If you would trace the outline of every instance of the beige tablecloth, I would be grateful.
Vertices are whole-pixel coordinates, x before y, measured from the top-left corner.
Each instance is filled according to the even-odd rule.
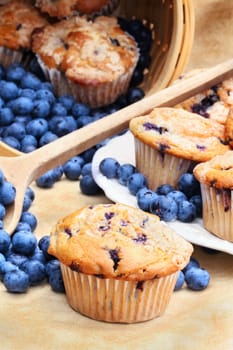
[[[36,350],[40,349],[51,350],[71,350],[75,349],[86,350],[115,350],[138,349],[149,350],[159,349],[168,350],[195,349],[199,350],[216,349],[233,350],[233,334],[232,330],[233,318],[233,256],[223,253],[215,255],[208,255],[199,247],[195,247],[195,254],[202,266],[210,270],[211,278],[209,287],[201,292],[193,292],[185,288],[174,294],[165,314],[161,317],[141,324],[127,325],[108,324],[91,320],[75,312],[67,305],[65,296],[52,292],[48,284],[32,288],[24,295],[14,295],[7,293],[2,284],[0,286],[0,346],[2,350]],[[192,53],[186,70],[197,67],[208,67],[229,58],[233,57],[233,0],[194,0],[196,20],[196,29]],[[58,218],[85,204],[110,201],[103,196],[93,197],[84,196],[80,193],[78,183],[62,180],[50,190],[36,190],[36,197],[32,210],[36,215],[39,221],[37,232],[38,237],[48,234],[51,226],[55,223]]]

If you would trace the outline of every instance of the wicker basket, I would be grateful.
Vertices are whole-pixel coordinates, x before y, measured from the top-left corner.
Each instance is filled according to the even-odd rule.
[[[128,18],[136,18],[140,19],[152,30],[153,36],[153,42],[151,50],[151,64],[149,70],[145,72],[144,80],[141,86],[147,96],[167,86],[183,72],[188,61],[192,46],[194,33],[194,26],[195,22],[194,11],[191,0],[121,0],[120,5],[115,14]],[[0,155],[9,156],[16,156],[22,153],[0,142]]]
[[[183,72],[188,61],[192,46],[193,41],[195,20],[192,0],[121,0],[119,14],[129,18],[134,17],[142,20],[150,27],[153,32],[153,43],[151,51],[152,62],[149,70],[146,74],[142,86],[146,94],[150,94],[167,86]]]

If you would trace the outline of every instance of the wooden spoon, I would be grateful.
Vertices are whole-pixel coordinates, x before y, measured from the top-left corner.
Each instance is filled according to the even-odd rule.
[[[155,107],[168,106],[173,106],[198,93],[228,78],[233,75],[233,58],[215,66],[197,75],[187,79],[181,80],[179,83],[164,89],[112,114],[52,142],[30,153],[17,156],[18,157],[0,157],[0,166],[7,180],[11,182],[16,188],[16,197],[14,203],[8,208],[6,220],[4,220],[5,228],[8,233],[12,234],[21,216],[23,201],[26,189],[30,184],[34,180],[50,169],[62,164],[75,155],[79,154],[107,138],[128,128],[129,121],[134,117],[148,113]]]

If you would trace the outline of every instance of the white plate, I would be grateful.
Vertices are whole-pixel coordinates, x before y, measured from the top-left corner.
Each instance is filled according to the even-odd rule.
[[[97,184],[101,187],[108,198],[114,202],[119,202],[137,207],[136,199],[135,196],[131,195],[126,187],[119,184],[117,180],[113,179],[113,180],[108,179],[99,172],[99,165],[102,159],[109,157],[117,159],[120,164],[128,163],[135,164],[134,153],[134,144],[133,137],[129,131],[121,136],[118,136],[109,141],[106,146],[99,149],[95,154],[92,163],[92,169],[94,178]],[[167,224],[171,227],[184,238],[194,244],[225,252],[233,255],[233,243],[221,239],[213,235],[203,228],[201,219],[196,219],[193,223],[183,223],[179,221],[174,221]]]

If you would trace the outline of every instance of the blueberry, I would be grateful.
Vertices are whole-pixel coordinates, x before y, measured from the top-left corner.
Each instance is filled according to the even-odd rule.
[[[5,252],[9,249],[11,241],[9,234],[3,229],[0,229],[0,253],[7,253]]]
[[[141,84],[144,78],[144,74],[142,69],[136,67],[136,69],[135,69],[131,78],[130,85],[130,87],[136,87],[136,86]]]
[[[23,202],[23,206],[22,211],[28,211],[31,206],[32,202],[30,198],[29,197],[25,195],[24,198]]]
[[[99,169],[101,173],[109,179],[117,178],[117,172],[120,165],[118,161],[116,159],[109,157],[102,159],[99,165]]]
[[[81,166],[79,162],[77,160],[76,162],[76,157],[73,157],[67,161],[63,166],[63,170],[65,175],[67,179],[72,180],[78,180],[81,174]]]
[[[7,101],[12,100],[18,97],[19,91],[19,90],[17,86],[14,82],[1,81],[0,95],[3,100]]]
[[[54,133],[50,131],[47,131],[40,137],[39,142],[39,147],[41,147],[59,138],[58,137],[55,133]]]
[[[183,173],[178,180],[178,190],[182,191],[185,195],[189,198],[197,194],[200,194],[200,185],[198,181],[196,179],[193,174],[189,173]]]
[[[49,276],[53,274],[55,270],[60,270],[60,263],[58,259],[53,259],[49,261],[48,261],[45,266],[47,276]]]
[[[135,166],[131,164],[126,163],[124,164],[119,166],[117,170],[117,178],[119,183],[125,186],[127,186],[127,182],[130,175],[131,176],[134,172],[135,174],[136,170]]]
[[[49,101],[45,99],[35,99],[33,102],[33,109],[31,113],[34,118],[45,118],[49,116],[51,107]]]
[[[0,264],[5,261],[6,261],[6,259],[4,255],[5,254],[0,253]]]
[[[20,89],[19,92],[19,97],[26,97],[32,100],[35,99],[36,95],[36,91],[32,89],[28,88],[24,88],[26,89]]]
[[[178,291],[179,290],[183,287],[185,280],[185,276],[183,272],[184,271],[179,271],[178,277],[174,288],[174,291]]]
[[[185,274],[185,281],[187,285],[188,288],[193,290],[198,291],[205,289],[208,285],[210,280],[210,276],[208,271],[206,269],[198,267],[193,267],[189,269],[188,269],[186,273]]]
[[[170,192],[175,190],[174,186],[167,184],[162,184],[164,185],[159,185],[161,186],[157,187],[156,192],[158,195],[166,195]]]
[[[18,223],[15,229],[14,233],[20,231],[26,231],[30,233],[32,233],[31,227],[28,223],[24,222],[20,222],[22,221],[18,222]]]
[[[0,202],[2,205],[7,206],[13,203],[15,199],[16,194],[16,190],[12,183],[8,182],[9,181],[4,181],[0,186]]]
[[[18,253],[13,252],[7,257],[7,261],[8,261],[15,265],[19,267],[26,261],[28,260],[28,257],[22,254],[18,254]]]
[[[189,199],[190,203],[194,204],[196,208],[196,213],[198,217],[202,217],[202,199],[201,195],[198,194],[193,196]]]
[[[143,174],[139,173],[135,173],[130,176],[129,177],[127,182],[127,186],[129,191],[132,195],[136,195],[136,194],[141,188],[146,187],[148,185],[146,177]]]
[[[68,112],[71,111],[72,108],[75,102],[74,98],[72,96],[68,95],[63,95],[59,96],[57,100],[58,102],[59,103],[60,103],[65,107]]]
[[[155,214],[160,217],[160,219],[166,221],[164,222],[169,222],[177,219],[177,204],[174,200],[163,195],[159,195],[157,201],[155,198],[155,201],[152,201],[150,211],[151,213]]]
[[[6,209],[4,205],[0,203],[0,220],[3,220],[6,214]]]
[[[13,122],[12,124],[8,126],[3,135],[4,137],[11,136],[15,137],[17,140],[21,140],[25,137],[26,133],[25,126],[21,123],[17,122]]]
[[[0,263],[0,279],[3,280],[4,276],[6,273],[14,271],[19,270],[18,266],[14,265],[12,262],[8,261],[4,261]]]
[[[17,83],[21,81],[22,78],[26,72],[24,68],[21,65],[17,64],[11,64],[6,70],[6,78],[8,81],[12,81]]]
[[[185,273],[191,268],[194,267],[199,268],[200,266],[199,262],[193,257],[191,257],[190,260],[186,266],[184,267],[182,271]]]
[[[21,150],[22,152],[27,153],[31,152],[36,149],[37,149],[38,145],[38,142],[35,136],[27,134],[26,134],[22,140],[21,141]]]
[[[81,153],[80,155],[83,159],[85,163],[87,162],[91,162],[96,151],[96,150],[95,146],[94,146],[90,148]]]
[[[187,200],[187,199],[186,195],[182,192],[178,190],[173,190],[167,194],[168,199],[169,198],[172,198],[174,200],[178,203],[181,201]]]
[[[35,197],[35,193],[33,189],[31,187],[27,187],[25,194],[30,197],[31,201],[34,201]]]
[[[18,231],[13,235],[12,240],[12,247],[15,252],[21,254],[28,256],[34,253],[35,250],[37,245],[37,241],[35,236],[27,231]]]
[[[52,169],[53,175],[53,177],[55,181],[59,181],[63,175],[64,171],[63,172],[63,167],[62,165],[58,165],[58,166]]]
[[[66,116],[67,114],[67,110],[63,104],[58,102],[57,102],[52,106],[51,113],[53,115],[62,116]]]
[[[53,291],[59,293],[64,293],[65,291],[65,289],[61,272],[60,270],[55,270],[49,277],[49,283]]]
[[[40,239],[38,243],[39,248],[41,249],[47,261],[52,260],[50,259],[54,259],[54,255],[53,257],[52,255],[48,253],[48,249],[50,242],[50,236],[46,235],[41,238]]]
[[[29,279],[30,285],[34,286],[39,284],[45,280],[46,276],[46,274],[45,265],[40,262],[41,261],[35,260],[27,260],[26,262],[21,265],[21,269],[29,276]]]
[[[81,178],[79,183],[81,192],[86,195],[96,195],[100,193],[102,191],[100,187],[98,186],[93,177],[90,173],[89,175],[85,175]]]
[[[76,118],[82,116],[91,114],[90,113],[90,107],[88,105],[81,103],[78,102],[76,103],[72,106],[72,115]]]
[[[25,293],[28,289],[30,284],[29,281],[29,276],[24,271],[20,270],[14,270],[16,271],[7,272],[4,277],[3,280],[4,285],[6,288],[8,292],[15,293]]]
[[[197,216],[196,210],[196,206],[192,203],[186,200],[178,202],[178,206],[177,219],[183,222],[188,223],[193,221]]]
[[[43,264],[45,265],[46,263],[46,259],[43,252],[42,251],[39,247],[37,247],[32,255],[31,254],[29,258],[32,260],[36,260],[39,261]]]
[[[3,171],[0,169],[0,185],[2,185],[4,181],[5,178],[4,175]]]
[[[90,162],[86,163],[85,163],[81,169],[81,175],[83,176],[88,175],[92,175],[92,163]]]
[[[30,225],[32,232],[34,231],[37,226],[37,219],[35,215],[29,212],[23,212],[21,215],[21,216],[19,221],[28,223]]]
[[[19,140],[12,136],[5,136],[7,137],[3,137],[2,140],[4,143],[11,147],[15,149],[20,150],[21,147],[20,142]]]
[[[156,200],[156,197],[158,200],[158,194],[148,189],[142,194],[139,194],[140,190],[138,191],[136,195],[137,197],[137,203],[139,208],[145,211],[149,212],[151,207],[151,203]]]
[[[126,104],[131,104],[136,102],[142,99],[144,96],[145,95],[142,89],[134,87],[133,87],[129,89],[127,93],[127,99],[128,103]]]
[[[0,65],[0,79],[3,79],[5,76],[5,69],[1,63]]]
[[[48,131],[48,123],[45,119],[41,118],[37,118],[32,120],[27,124],[26,128],[26,132],[29,134],[30,134],[36,138],[40,138],[44,133]]]
[[[26,72],[22,78],[20,82],[20,87],[25,88],[30,88],[36,90],[38,90],[41,86],[41,80],[34,74],[30,72]]]
[[[28,97],[21,96],[23,97],[19,97],[13,100],[12,100],[11,104],[11,108],[14,114],[23,115],[27,115],[31,113],[33,109],[34,105],[32,100]]]
[[[43,88],[44,89],[38,89],[36,92],[35,98],[38,99],[45,100],[49,102],[51,106],[52,105],[55,103],[56,99],[56,98],[53,92],[47,89]]]
[[[77,129],[81,128],[87,125],[92,122],[93,122],[93,118],[89,116],[85,116],[87,115],[78,117],[76,121]]]
[[[42,175],[38,178],[36,180],[36,185],[41,188],[52,188],[55,182],[56,182],[56,177],[55,179],[53,168]]]
[[[0,126],[5,126],[9,125],[13,122],[14,118],[14,114],[11,109],[7,107],[2,107],[4,108],[0,108]]]
[[[75,119],[71,116],[64,116],[66,117],[58,116],[54,116],[49,120],[48,125],[49,123],[49,130],[54,133],[58,136],[61,137],[75,130],[76,130],[77,127]]]

